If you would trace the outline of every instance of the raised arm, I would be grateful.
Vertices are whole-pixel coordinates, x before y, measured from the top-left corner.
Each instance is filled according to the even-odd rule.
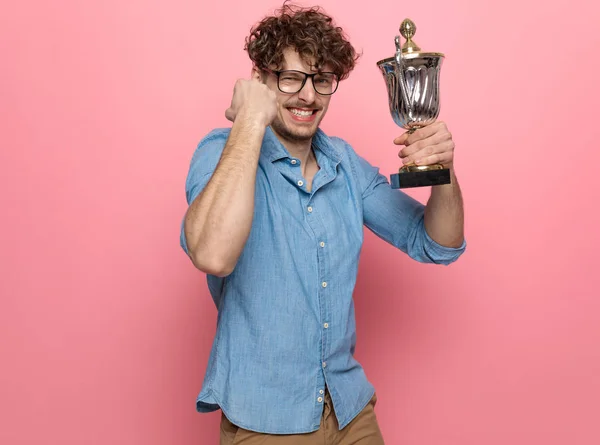
[[[233,270],[242,251],[250,232],[254,209],[255,179],[260,151],[266,128],[275,117],[276,109],[275,93],[255,78],[251,80],[239,80],[236,84],[231,106],[226,112],[226,117],[234,123],[220,158],[209,180],[187,210],[184,222],[184,230],[187,252],[195,266],[206,273],[218,276],[226,276]]]

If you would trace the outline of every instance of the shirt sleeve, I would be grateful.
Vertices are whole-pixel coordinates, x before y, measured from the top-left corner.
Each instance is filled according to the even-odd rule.
[[[185,193],[188,206],[191,205],[196,198],[202,191],[210,179],[219,161],[229,135],[229,129],[216,129],[211,132],[202,139],[195,150],[191,160],[185,184]],[[187,255],[188,253],[187,243],[184,230],[185,214],[180,225],[180,245]]]
[[[373,166],[363,158],[354,152],[356,170],[362,190],[363,214],[365,226],[379,237],[409,255],[412,259],[424,263],[431,263],[447,265],[457,260],[466,248],[466,241],[458,248],[449,247],[441,245],[432,239],[426,231],[424,223],[424,216],[425,206],[399,189],[392,189],[387,178],[379,172],[379,168]]]

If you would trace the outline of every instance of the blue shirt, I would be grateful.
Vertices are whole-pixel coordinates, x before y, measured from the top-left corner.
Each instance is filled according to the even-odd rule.
[[[320,128],[313,139],[315,156],[320,168],[314,177],[312,190],[308,192],[302,176],[300,161],[291,157],[269,127],[263,140],[256,177],[254,216],[250,234],[233,272],[225,278],[207,275],[208,287],[218,310],[217,328],[203,384],[196,405],[198,412],[210,412],[220,408],[231,422],[245,429],[272,434],[295,434],[315,431],[319,428],[325,388],[329,390],[340,429],[346,426],[366,405],[374,394],[374,389],[354,355],[356,338],[353,296],[363,238],[363,225],[419,262],[445,264],[455,261],[465,249],[465,243],[459,248],[443,247],[430,238],[424,228],[424,205],[399,190],[391,189],[388,180],[341,139],[327,136]],[[208,134],[199,144],[192,158],[186,184],[187,201],[190,205],[209,180],[219,160],[230,129],[217,129]],[[182,222],[180,245],[188,252]]]

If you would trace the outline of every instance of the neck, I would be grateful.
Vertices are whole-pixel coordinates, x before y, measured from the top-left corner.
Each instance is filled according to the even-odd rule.
[[[285,143],[284,145],[292,157],[299,159],[302,165],[304,166],[308,165],[310,159],[314,159],[314,155],[312,151],[312,145],[310,140],[301,144],[293,144]]]
[[[289,153],[291,157],[295,158],[300,160],[302,166],[308,165],[309,161],[316,159],[312,150],[312,138],[307,140],[296,141],[285,139],[281,136],[275,131],[273,132],[279,140]]]

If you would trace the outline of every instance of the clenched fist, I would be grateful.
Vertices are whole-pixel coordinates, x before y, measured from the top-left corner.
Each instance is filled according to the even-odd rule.
[[[275,92],[258,80],[256,76],[250,80],[244,79],[240,79],[236,82],[232,99],[231,106],[226,110],[225,115],[228,120],[234,122],[237,116],[243,115],[247,119],[256,119],[261,125],[268,126],[274,119],[277,113],[277,105]]]

